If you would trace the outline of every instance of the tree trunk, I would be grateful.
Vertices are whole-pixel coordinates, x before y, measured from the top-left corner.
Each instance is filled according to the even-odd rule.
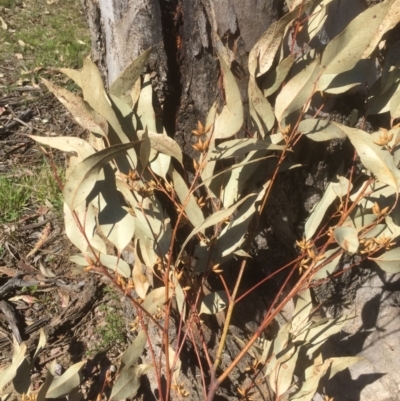
[[[152,83],[158,99],[158,110],[168,134],[175,137],[188,154],[191,154],[190,133],[199,120],[204,122],[208,111],[217,96],[221,96],[218,83],[219,75],[219,68],[213,45],[211,34],[214,28],[228,50],[232,69],[236,74],[245,104],[247,100],[247,61],[249,51],[269,25],[278,18],[284,0],[114,0],[82,0],[88,19],[91,32],[93,58],[98,64],[109,86],[121,71],[146,48],[153,47],[153,52],[148,65],[148,72],[152,73]],[[207,11],[210,7],[214,8],[217,27],[212,26]]]

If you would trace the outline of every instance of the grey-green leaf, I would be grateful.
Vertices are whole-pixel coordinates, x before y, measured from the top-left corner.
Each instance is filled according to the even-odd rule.
[[[135,83],[140,76],[152,50],[152,48],[150,48],[145,51],[138,57],[129,65],[125,69],[115,80],[110,87],[110,93],[116,96],[121,97],[125,95],[127,91],[131,91]],[[132,98],[131,102],[130,106],[132,106]]]
[[[334,236],[340,247],[351,254],[356,253],[359,247],[358,230],[352,227],[336,227],[334,230]]]
[[[142,354],[147,340],[146,334],[144,330],[141,330],[133,341],[129,346],[124,352],[121,358],[121,370],[125,370],[132,367],[136,362]]]
[[[81,383],[82,377],[80,372],[85,362],[80,362],[75,364],[68,368],[66,372],[62,376],[54,378],[50,387],[46,395],[46,398],[59,398],[67,395],[75,388]]]
[[[396,274],[400,272],[400,248],[395,248],[391,250],[386,252],[382,255],[376,258],[369,257],[371,258],[368,258],[378,264],[379,267],[386,272],[392,274]]]
[[[125,399],[131,397],[135,395],[140,386],[140,377],[152,366],[144,364],[140,364],[140,365],[123,370],[121,372],[117,378],[113,386],[110,398],[110,400],[114,400],[116,401]]]
[[[211,293],[205,296],[202,301],[199,313],[199,315],[203,313],[212,315],[217,313],[225,309],[228,303],[228,298],[225,291],[216,291],[218,292]]]
[[[78,164],[70,174],[65,185],[63,193],[64,195],[64,200],[71,210],[73,210],[78,206],[85,201],[92,190],[97,180],[97,176],[102,168],[113,159],[120,154],[125,152],[134,146],[138,142],[131,142],[133,143],[120,144],[109,147],[98,152],[88,157]]]

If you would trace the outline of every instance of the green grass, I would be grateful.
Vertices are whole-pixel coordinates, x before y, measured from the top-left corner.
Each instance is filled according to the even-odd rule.
[[[80,0],[65,0],[49,4],[44,0],[37,0],[25,1],[26,7],[21,7],[22,2],[17,2],[13,0],[0,0],[0,5],[9,9],[3,18],[10,27],[2,33],[3,38],[0,42],[0,49],[1,59],[16,59],[15,54],[20,53],[23,57],[20,63],[28,69],[32,69],[39,66],[49,68],[64,67],[79,68],[85,55],[90,52],[90,39],[87,25],[81,10]]]
[[[0,177],[0,223],[9,223],[17,220],[30,210],[34,210],[38,207],[46,204],[46,200],[51,203],[57,213],[61,215],[63,203],[62,196],[50,167],[45,161],[43,161],[31,169],[32,175],[25,174],[26,172],[16,169],[12,170],[9,174]],[[57,173],[62,176],[61,169]]]
[[[109,286],[105,286],[102,290],[107,302],[99,307],[100,311],[104,313],[104,324],[96,329],[96,331],[100,338],[100,341],[90,350],[88,350],[88,354],[90,354],[104,351],[119,343],[124,343],[126,340],[126,329],[123,314],[120,305],[120,295],[115,289]]]

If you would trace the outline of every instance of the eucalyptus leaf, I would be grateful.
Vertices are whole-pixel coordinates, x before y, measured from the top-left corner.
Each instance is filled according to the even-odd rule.
[[[213,226],[220,223],[225,219],[231,216],[234,211],[250,197],[255,197],[257,194],[249,194],[231,207],[218,211],[212,214],[201,224],[193,229],[191,233],[189,234],[181,247],[180,256],[184,250],[186,245],[191,239],[195,235],[200,232],[204,232],[206,228]]]
[[[71,152],[77,154],[81,160],[82,160],[94,154],[95,150],[84,140],[80,138],[74,137],[63,137],[59,136],[53,137],[44,137],[31,135],[27,135],[32,139],[39,143],[50,146],[53,148],[60,150],[64,152]]]
[[[140,365],[126,369],[121,371],[114,383],[111,393],[110,400],[123,400],[135,396],[140,386],[140,377],[148,371],[151,367],[151,365],[144,364],[140,364]]]
[[[330,41],[326,47],[322,57],[321,64],[325,69],[324,74],[338,74],[349,70],[361,59],[369,57],[369,56],[378,44],[382,36],[390,27],[393,20],[389,13],[393,11],[392,5],[399,0],[388,0],[369,8],[352,20],[343,32]],[[389,20],[389,24],[384,24],[385,19]]]
[[[265,97],[270,96],[277,91],[284,81],[288,75],[292,67],[295,60],[295,55],[290,55],[282,60],[275,69],[272,70],[267,73],[266,76],[261,85],[261,88]]]
[[[67,395],[75,388],[81,383],[82,377],[80,372],[85,362],[80,362],[71,366],[66,370],[62,376],[54,378],[48,391],[45,398],[59,398]]]
[[[208,294],[204,297],[201,303],[199,314],[200,315],[203,313],[212,315],[220,312],[225,309],[228,303],[228,298],[225,291],[219,291]]]
[[[144,350],[146,343],[147,339],[145,331],[141,330],[133,341],[123,353],[121,359],[121,366],[120,370],[126,370],[132,367],[137,361],[142,354]]]
[[[153,315],[157,313],[160,309],[162,309],[167,300],[165,296],[166,294],[165,287],[160,287],[152,291],[147,295],[145,300],[142,304],[143,308],[147,310],[149,314]],[[173,296],[172,295],[172,291],[168,291],[169,297]]]
[[[254,77],[250,77],[248,87],[249,106],[250,114],[254,126],[257,130],[261,138],[266,137],[267,133],[272,130],[275,122],[275,118],[273,110],[271,105],[262,92],[259,88]]]
[[[327,278],[335,270],[339,262],[342,255],[342,253],[337,251],[341,248],[337,247],[336,248],[326,251],[324,255],[326,257],[325,258],[317,263],[314,270],[320,269],[313,275],[312,279],[314,280],[318,280]],[[337,254],[330,262],[326,263],[326,262],[329,258],[335,254],[336,252]],[[325,265],[321,268],[320,267],[321,265]]]
[[[55,375],[56,365],[56,360],[53,360],[48,369],[44,383],[41,386],[36,396],[36,401],[45,401],[46,397],[46,395],[50,387]]]
[[[5,386],[11,381],[13,380],[17,373],[18,369],[25,359],[25,356],[27,348],[25,343],[23,343],[18,346],[15,346],[11,364],[6,369],[1,372],[0,379],[0,391],[2,391]]]
[[[351,254],[357,253],[359,247],[358,230],[352,227],[336,227],[334,230],[334,235],[335,239],[342,249]]]
[[[101,169],[117,156],[131,148],[138,142],[132,142],[134,143],[120,144],[109,147],[94,154],[88,157],[76,166],[67,179],[63,192],[65,202],[71,210],[73,210],[85,201],[96,183],[98,175]]]
[[[119,76],[113,82],[110,87],[110,93],[114,95],[119,97],[123,97],[127,93],[125,92],[131,91],[134,85],[140,76],[142,72],[152,50],[152,48],[150,48],[145,51],[138,57],[129,64]],[[129,105],[133,108],[132,99]]]
[[[316,89],[316,84],[318,77],[320,74],[320,65],[319,58],[317,58],[295,76],[289,80],[279,93],[276,99],[275,108],[275,116],[281,125],[285,117],[298,110],[302,109],[306,112],[311,99]]]
[[[46,86],[68,110],[81,127],[95,133],[106,137],[108,133],[108,124],[105,118],[100,115],[92,109],[79,97],[65,89],[56,85],[55,85],[43,78],[41,79]]]
[[[170,177],[172,178],[174,189],[181,203],[182,204],[186,203],[185,211],[189,220],[194,227],[196,227],[203,223],[204,219],[204,216],[193,195],[194,194],[189,193],[189,190],[185,182],[179,173],[175,169],[171,167],[169,173]]]
[[[229,67],[225,62],[222,56],[217,52],[219,59],[223,76],[224,87],[225,91],[226,104],[223,108],[220,114],[216,117],[213,129],[213,140],[228,138],[234,135],[242,128],[244,120],[244,115],[242,101],[239,89],[235,79]]]
[[[378,180],[393,187],[398,194],[398,185],[400,177],[399,171],[395,163],[392,155],[386,150],[375,144],[369,134],[361,130],[355,130],[346,132],[351,142],[355,148],[364,166],[376,176]]]
[[[394,248],[384,253],[380,256],[375,258],[369,257],[369,259],[373,261],[384,271],[390,274],[396,274],[400,272],[400,248]]]

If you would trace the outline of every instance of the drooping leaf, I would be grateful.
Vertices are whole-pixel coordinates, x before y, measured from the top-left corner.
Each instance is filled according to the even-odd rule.
[[[232,206],[222,210],[220,210],[212,214],[201,224],[193,229],[184,242],[181,248],[180,256],[184,250],[184,249],[187,244],[191,239],[195,235],[200,232],[204,232],[206,228],[210,227],[222,222],[225,219],[231,216],[234,211],[249,198],[251,197],[255,198],[256,194],[249,194]]]
[[[313,95],[316,89],[316,82],[320,73],[320,66],[318,56],[316,59],[286,83],[286,84],[279,93],[276,99],[275,108],[275,115],[279,123],[282,124],[284,118],[292,113],[301,109],[306,111]]]
[[[148,131],[148,136],[150,141],[150,145],[152,149],[165,155],[171,156],[178,160],[182,165],[183,161],[183,158],[181,149],[177,142],[165,134],[159,134],[155,132]],[[140,135],[143,131],[138,130],[138,135]]]
[[[80,160],[84,159],[95,153],[95,150],[87,142],[80,138],[74,137],[59,137],[61,136],[53,137],[43,137],[39,136],[29,135],[30,138],[40,143],[65,152],[70,152],[75,153],[79,156]]]
[[[252,49],[249,55],[248,68],[249,68],[250,76],[255,77],[262,75],[269,71],[273,63],[276,54],[281,44],[284,34],[286,26],[294,19],[300,16],[299,11],[301,6],[303,12],[307,12],[311,8],[313,1],[306,1],[288,13],[279,20],[271,24]]]
[[[365,358],[355,356],[352,356],[348,357],[337,357],[329,358],[325,361],[330,364],[329,374],[328,379],[330,379],[336,375],[338,373],[359,362],[363,360]]]
[[[125,152],[134,146],[138,142],[133,142],[131,143],[114,145],[98,152],[88,157],[78,164],[70,174],[66,182],[63,193],[65,202],[71,210],[73,210],[87,199],[95,184],[100,170],[113,159],[120,154]]]
[[[284,81],[288,75],[293,65],[295,59],[295,55],[290,55],[284,59],[280,62],[276,68],[268,72],[264,80],[261,85],[261,89],[262,89],[265,97],[270,96],[277,91]]]
[[[153,102],[153,90],[151,85],[150,76],[148,73],[144,77],[142,90],[141,90],[138,102],[137,109],[137,115],[141,123],[143,129],[148,129],[148,131],[157,132],[156,120],[152,102]]]
[[[309,138],[317,142],[321,141],[325,141],[338,138],[338,139],[347,138],[344,130],[346,128],[350,129],[352,128],[345,127],[340,124],[337,124],[331,121],[327,120],[315,119],[312,118],[301,121],[298,127],[298,131],[304,134]]]
[[[120,370],[126,370],[132,367],[137,361],[142,354],[144,350],[146,343],[147,339],[145,331],[141,330],[133,341],[123,353],[121,359],[121,366]]]
[[[145,130],[141,130],[137,132],[138,138],[142,141],[140,145],[140,157],[142,175],[144,173],[149,162],[151,151],[151,146],[148,132],[147,127]]]
[[[299,353],[299,348],[291,344],[288,349],[282,357],[278,359],[278,362],[274,370],[270,375],[270,381],[271,386],[275,393],[277,398],[280,398],[290,387],[293,381],[294,377],[293,377]]]
[[[329,74],[323,74],[319,79],[317,85],[317,90],[330,94],[339,94],[344,93],[357,86],[366,83],[371,86],[374,82],[375,78],[374,72],[376,67],[376,59],[366,59],[364,60],[360,60],[349,70],[336,75],[335,73]]]
[[[141,299],[142,297],[143,301],[145,298],[150,285],[149,281],[142,271],[142,264],[137,252],[138,245],[136,241],[135,252],[135,258],[134,267],[132,273],[132,279],[134,284],[135,290]]]
[[[67,90],[52,83],[43,78],[42,80],[46,86],[69,111],[80,126],[89,131],[106,137],[108,133],[108,125],[106,119],[92,109],[80,98]]]
[[[317,230],[323,219],[327,210],[336,198],[337,196],[334,190],[334,182],[331,182],[326,189],[322,198],[315,206],[305,224],[305,236],[306,240],[310,240]]]
[[[228,138],[234,135],[242,128],[244,119],[242,100],[238,86],[234,77],[229,67],[225,62],[222,56],[218,54],[219,59],[223,76],[226,103],[223,108],[220,114],[217,115],[213,128],[213,141],[216,139],[223,139]]]
[[[372,26],[370,30],[373,30],[373,35],[368,43],[368,47],[364,52],[362,56],[363,59],[369,57],[381,41],[384,34],[395,27],[399,23],[400,5],[400,1],[396,0],[386,0],[385,2],[381,3],[383,7],[375,9],[376,13],[373,14],[373,18],[381,18],[379,25],[373,25],[377,27],[376,31]]]
[[[338,74],[351,69],[360,59],[368,57],[375,48],[388,27],[382,22],[388,19],[390,24],[393,19],[389,17],[389,13],[393,4],[399,0],[388,0],[369,8],[352,20],[343,32],[330,41],[326,47],[322,57],[321,64],[325,74]],[[384,28],[381,31],[380,27]]]
[[[225,291],[217,291],[206,295],[203,299],[201,303],[199,314],[200,315],[203,313],[212,315],[218,313],[226,308],[228,302],[228,298]]]
[[[80,73],[81,86],[83,93],[84,99],[96,112],[107,120],[115,132],[122,143],[129,143],[130,140],[122,128],[120,123],[113,109],[110,101],[105,91],[100,72],[95,64],[88,58],[84,58],[83,67]],[[134,151],[131,157],[134,163],[136,161]]]
[[[358,230],[352,227],[336,227],[334,230],[334,235],[335,239],[342,249],[351,254],[356,253],[359,247]]]
[[[189,197],[185,211],[189,220],[194,227],[196,227],[203,223],[204,219],[203,212],[202,212],[193,195],[189,193],[189,190],[185,182],[181,176],[174,168],[170,168],[169,174],[172,179],[174,188],[179,199],[182,204],[185,202],[187,197]]]
[[[126,278],[129,278],[131,275],[131,269],[127,263],[123,260],[114,255],[110,255],[100,254],[99,259],[102,265],[107,268],[121,275]],[[79,254],[70,257],[69,259],[73,262],[81,266],[88,266],[88,262],[83,254]],[[87,257],[93,261],[97,261],[94,255],[90,253],[87,253]]]
[[[375,144],[369,134],[361,130],[355,130],[351,131],[347,131],[346,133],[357,152],[364,166],[376,176],[378,180],[393,187],[396,191],[398,193],[400,174],[398,169],[394,162],[393,156],[386,150]]]
[[[18,369],[25,359],[26,350],[27,348],[25,343],[23,343],[18,346],[14,348],[14,351],[11,365],[9,365],[6,369],[1,372],[0,379],[0,391],[2,391],[5,386],[12,380],[13,380],[17,373]]]
[[[46,395],[46,398],[59,398],[67,395],[75,388],[81,383],[82,377],[80,372],[85,362],[80,362],[73,365],[66,370],[62,376],[53,378],[51,385]]]
[[[275,116],[271,105],[262,92],[259,88],[254,77],[250,77],[248,87],[249,106],[250,114],[253,124],[261,138],[265,138],[268,132],[273,128],[275,121]]]
[[[313,305],[312,306],[311,294],[309,288],[302,293],[296,296],[295,301],[295,309],[293,313],[293,316],[291,324],[291,333],[295,333],[303,328],[308,322]]]
[[[68,238],[82,253],[86,253],[89,245],[88,240],[90,244],[95,236],[96,224],[96,218],[94,209],[91,204],[86,205],[83,203],[76,208],[74,212],[80,224],[84,229],[85,236],[82,233],[75,220],[74,215],[68,205],[65,202],[63,207],[64,217],[65,231]]]
[[[129,64],[125,69],[113,82],[110,87],[110,93],[116,96],[120,97],[125,100],[125,96],[128,91],[131,91],[142,72],[150,54],[153,48],[150,48],[145,51],[138,57]],[[133,107],[132,98],[130,98],[129,106]]]
[[[151,365],[144,364],[140,364],[140,365],[123,370],[121,372],[116,379],[111,392],[110,400],[116,400],[114,401],[123,400],[132,397],[135,395],[140,386],[140,377],[148,371],[151,367]]]
[[[370,257],[369,259],[373,261],[384,271],[390,274],[396,274],[400,272],[400,248],[394,248],[384,253],[380,256],[375,258]]]
[[[313,275],[312,279],[314,280],[318,280],[327,278],[336,268],[339,262],[342,255],[342,254],[343,253],[339,252],[338,253],[339,247],[326,251],[324,255],[325,257],[323,260],[319,261],[315,267],[315,270],[320,269]],[[338,254],[330,261],[331,262],[326,263],[327,260],[336,253]],[[325,265],[321,268],[318,267],[323,264]]]
[[[80,70],[76,70],[67,68],[60,68],[58,70],[69,78],[73,80],[81,89],[82,87],[82,74]]]
[[[33,367],[37,357],[42,351],[46,345],[46,343],[47,343],[45,334],[42,328],[40,328],[39,333],[39,339],[38,344],[32,359],[31,364],[31,368]]]
[[[46,395],[50,387],[55,375],[56,365],[56,360],[53,360],[48,369],[46,376],[45,381],[41,386],[36,396],[36,401],[45,401],[46,397]]]
[[[101,180],[97,181],[96,188],[98,195],[93,201],[98,211],[98,225],[105,237],[121,252],[130,242],[133,237],[135,230],[135,218],[126,209],[122,204],[120,196],[115,184],[114,173],[110,166],[105,166],[103,172],[98,176],[102,175]]]

